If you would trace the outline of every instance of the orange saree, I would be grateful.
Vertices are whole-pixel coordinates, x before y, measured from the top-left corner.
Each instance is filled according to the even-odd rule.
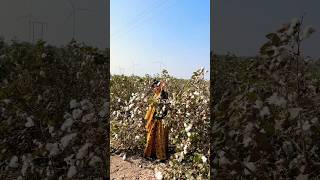
[[[166,126],[165,128],[162,122],[162,119],[155,119],[154,114],[156,113],[156,109],[155,105],[151,104],[148,109],[147,114],[146,112],[145,118],[147,121],[146,129],[147,133],[147,143],[146,147],[144,151],[144,156],[146,157],[150,157],[156,155],[157,159],[163,160],[167,159],[168,138],[168,130]],[[154,96],[157,100],[161,98],[161,93],[156,93]]]

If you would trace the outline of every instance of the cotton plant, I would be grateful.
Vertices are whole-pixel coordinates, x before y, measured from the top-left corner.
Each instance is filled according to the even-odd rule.
[[[33,178],[42,179],[55,177],[62,180],[67,177],[78,178],[87,176],[90,170],[90,176],[103,177],[106,172],[106,168],[96,168],[104,166],[103,152],[106,152],[105,137],[101,137],[106,133],[108,112],[102,117],[98,114],[101,109],[108,109],[107,105],[103,105],[106,101],[106,83],[109,77],[108,72],[107,54],[99,50],[74,42],[62,47],[52,47],[41,41],[35,44],[15,42],[10,45],[2,42],[1,63],[0,98],[0,119],[4,119],[0,124],[0,145],[1,149],[0,162],[5,168],[3,172],[3,178],[28,179]],[[83,159],[76,159],[76,155],[85,143],[92,143]],[[63,160],[69,156],[73,163],[69,164]],[[17,172],[14,177],[7,177],[12,171]],[[12,68],[14,63],[18,68]],[[72,170],[74,165],[76,171]],[[20,57],[24,57],[22,62]]]
[[[317,169],[313,164],[319,162],[319,157],[314,154],[318,150],[317,139],[312,138],[317,133],[318,121],[310,121],[319,116],[319,112],[315,106],[319,101],[319,94],[315,90],[317,80],[311,76],[310,69],[299,47],[304,39],[300,35],[307,32],[311,35],[314,31],[302,28],[302,20],[293,18],[292,22],[275,32],[267,35],[268,41],[261,48],[259,61],[246,62],[244,68],[247,72],[241,70],[243,61],[238,60],[238,69],[234,69],[226,75],[234,77],[225,81],[226,89],[233,89],[225,92],[214,108],[215,121],[213,127],[213,133],[214,137],[213,150],[216,154],[211,171],[216,173],[215,177],[230,177],[230,171],[233,177],[258,178],[289,178],[306,177],[311,178],[315,176],[315,171],[310,171],[305,168],[305,163]],[[276,166],[269,165],[275,162]],[[311,154],[305,153],[312,150]]]
[[[178,120],[177,125],[181,128],[178,134],[176,133],[172,134],[172,139],[174,143],[178,144],[177,147],[178,152],[171,157],[170,165],[174,172],[184,172],[189,170],[187,168],[194,169],[194,173],[188,174],[181,173],[180,176],[189,178],[194,177],[199,177],[205,178],[207,175],[209,164],[199,158],[201,156],[205,159],[205,155],[199,155],[204,153],[208,155],[208,147],[202,146],[206,139],[202,138],[207,135],[209,124],[209,106],[208,104],[209,100],[208,96],[209,92],[208,86],[204,80],[204,69],[199,69],[201,70],[196,71],[192,77],[189,86],[185,86],[185,90],[182,94],[178,94],[177,99],[179,99],[171,114],[172,118]],[[166,174],[168,178],[173,177],[172,173]],[[180,170],[182,164],[187,167],[183,170]],[[191,166],[187,165],[192,162],[195,165]],[[198,105],[201,104],[201,107]]]
[[[204,69],[195,72],[191,79],[187,80],[181,80],[173,77],[165,70],[160,74],[154,78],[160,79],[166,82],[166,89],[169,94],[169,99],[170,107],[167,115],[163,120],[164,125],[169,128],[169,146],[175,148],[176,153],[171,156],[169,162],[168,170],[161,170],[163,178],[174,178],[174,174],[178,175],[181,171],[180,177],[186,177],[185,170],[192,170],[194,178],[204,173],[203,180],[207,176],[209,164],[206,158],[208,158],[208,146],[203,147],[207,138],[207,129],[209,125],[209,82],[204,79]],[[127,77],[115,75],[111,81],[111,113],[110,124],[111,128],[110,135],[111,147],[115,152],[118,149],[125,149],[125,151],[135,150],[142,154],[146,143],[146,132],[145,128],[146,122],[144,118],[149,105],[153,100],[152,98],[153,94],[150,90],[150,85],[152,82],[153,77],[148,76],[144,77]],[[132,84],[132,87],[128,88],[128,84]],[[193,153],[199,153],[195,157]],[[193,162],[199,165],[193,166]],[[175,162],[179,160],[180,164]]]

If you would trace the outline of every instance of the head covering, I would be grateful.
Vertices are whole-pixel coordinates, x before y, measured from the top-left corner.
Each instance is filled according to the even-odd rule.
[[[156,87],[154,86],[159,87],[161,83],[159,80],[158,80],[154,79],[152,84],[151,87]]]

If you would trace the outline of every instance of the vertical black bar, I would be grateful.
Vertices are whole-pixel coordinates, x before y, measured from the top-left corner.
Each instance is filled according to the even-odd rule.
[[[107,89],[107,99],[108,103],[107,118],[107,138],[106,136],[107,141],[107,145],[106,150],[107,148],[106,169],[106,179],[110,179],[110,0],[107,0],[106,11],[107,20],[106,24],[107,28],[106,36],[107,50],[107,61],[108,65],[107,67],[108,73],[108,77],[106,81]]]
[[[210,136],[210,154],[209,158],[210,166],[210,179],[213,179],[214,175],[212,170],[213,170],[214,149],[213,144],[213,127],[214,117],[212,111],[213,113],[214,92],[215,76],[213,68],[214,68],[213,57],[213,15],[213,0],[210,0],[210,128],[209,132]]]

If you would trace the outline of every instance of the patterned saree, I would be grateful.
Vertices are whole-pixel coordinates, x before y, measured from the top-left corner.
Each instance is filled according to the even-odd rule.
[[[163,160],[167,159],[168,139],[168,128],[164,126],[163,122],[162,122],[167,113],[168,101],[168,96],[166,92],[164,91],[159,91],[161,92],[157,93],[152,97],[155,102],[150,103],[148,110],[145,116],[145,118],[147,121],[146,129],[147,133],[147,143],[146,147],[144,151],[144,156],[147,157],[151,157],[156,155],[157,159],[162,160]]]

